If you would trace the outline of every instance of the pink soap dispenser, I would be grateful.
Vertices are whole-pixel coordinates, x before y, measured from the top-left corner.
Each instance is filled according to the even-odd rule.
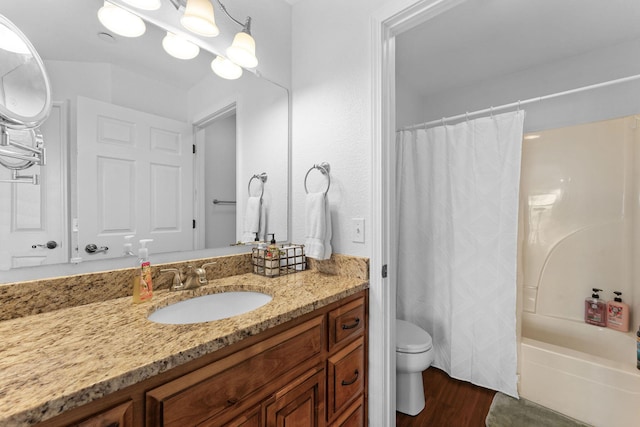
[[[629,331],[629,320],[630,316],[628,304],[624,303],[621,298],[622,293],[618,291],[614,291],[615,296],[613,301],[607,301],[607,326],[618,331],[627,332]]]
[[[585,321],[586,323],[598,326],[606,327],[606,305],[604,302],[600,301],[598,292],[602,292],[602,289],[592,288],[593,293],[591,297],[585,299]]]

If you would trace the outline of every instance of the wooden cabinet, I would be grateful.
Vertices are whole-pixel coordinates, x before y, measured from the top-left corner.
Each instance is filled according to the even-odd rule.
[[[243,412],[247,406],[251,406],[293,381],[304,372],[304,368],[319,362],[323,346],[325,324],[323,316],[318,316],[298,326],[245,349],[147,392],[146,397],[147,426],[181,427],[197,425],[215,416],[221,423],[227,418]]]
[[[214,352],[44,422],[41,426],[122,427],[222,427],[271,427],[280,426],[323,427],[330,426],[353,427],[367,425],[367,292],[363,291],[357,294],[336,302]]]
[[[366,421],[367,356],[367,313],[366,296],[364,295],[331,310],[328,314],[328,347],[330,351],[327,360],[327,422],[331,425],[365,425]],[[354,403],[360,402],[359,406],[360,410],[351,415],[354,410]]]
[[[271,399],[265,403],[265,426],[270,427],[281,427],[294,426],[315,427],[324,426],[324,408],[325,382],[324,371],[320,368],[300,377],[299,379],[279,392]]]
[[[133,427],[133,401],[128,401],[124,403],[100,413],[97,414],[76,424],[77,427]]]

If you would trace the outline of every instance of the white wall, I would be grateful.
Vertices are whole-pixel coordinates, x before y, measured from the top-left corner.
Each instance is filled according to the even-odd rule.
[[[333,236],[332,240],[333,252],[368,257],[371,253],[371,239],[369,234],[371,222],[372,98],[371,17],[376,10],[392,1],[374,0],[357,0],[346,2],[334,0],[322,1],[306,0],[293,5],[292,87],[293,91],[293,169],[292,173],[293,217],[293,239],[301,242],[304,238],[304,176],[313,164],[325,161],[331,164],[331,188],[328,196],[332,213]],[[365,218],[365,243],[351,242],[351,220],[355,217]]]

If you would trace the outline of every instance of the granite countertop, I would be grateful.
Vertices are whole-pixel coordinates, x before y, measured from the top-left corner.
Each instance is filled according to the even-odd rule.
[[[164,290],[155,292],[152,302],[134,305],[130,297],[113,299],[0,322],[0,426],[31,425],[119,390],[177,366],[312,311],[367,288],[369,283],[362,279],[331,275],[312,270],[275,278],[268,278],[252,274],[244,274],[210,281],[208,285],[192,291],[171,292]],[[228,319],[190,325],[166,325],[154,323],[145,319],[149,313],[172,302],[224,290],[248,290],[264,292],[274,297],[271,302],[251,312]]]

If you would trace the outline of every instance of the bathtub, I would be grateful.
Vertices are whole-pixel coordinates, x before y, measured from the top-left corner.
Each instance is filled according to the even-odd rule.
[[[640,371],[636,367],[636,341],[634,332],[624,333],[571,320],[560,319],[526,312],[522,314],[522,336],[520,348],[520,396],[584,422],[600,427],[640,427]]]

